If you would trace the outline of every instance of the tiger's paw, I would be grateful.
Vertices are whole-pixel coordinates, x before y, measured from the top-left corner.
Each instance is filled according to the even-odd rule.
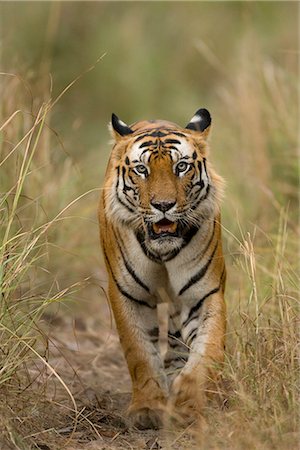
[[[162,411],[158,409],[152,409],[148,407],[145,407],[137,409],[129,408],[128,416],[133,426],[141,430],[150,429],[158,429],[162,427]]]
[[[200,422],[202,422],[202,409],[204,405],[204,393],[203,386],[199,385],[199,381],[189,374],[180,374],[174,381],[171,389],[171,393],[168,404],[169,415],[172,423],[178,427],[184,427],[191,426],[197,428]]]

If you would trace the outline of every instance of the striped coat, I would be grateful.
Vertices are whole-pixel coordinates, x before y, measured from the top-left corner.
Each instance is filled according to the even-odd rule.
[[[225,313],[224,292],[226,275],[221,240],[220,201],[222,194],[222,179],[215,173],[208,159],[208,137],[211,121],[210,115],[206,109],[200,109],[184,129],[167,121],[140,121],[129,127],[113,114],[111,128],[115,140],[108,166],[100,200],[99,212],[101,243],[109,276],[109,297],[120,339],[132,380],[132,398],[129,413],[134,425],[142,428],[159,427],[162,423],[163,411],[183,421],[197,420],[201,413],[207,381],[214,373],[215,364],[223,361],[225,326]],[[162,288],[168,294],[168,350],[163,359],[159,346],[159,330],[156,307],[161,300],[159,293]]]

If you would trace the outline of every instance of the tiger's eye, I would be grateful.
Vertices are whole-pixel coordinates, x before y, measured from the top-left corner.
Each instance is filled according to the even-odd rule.
[[[187,162],[183,161],[182,161],[178,163],[176,167],[176,172],[178,173],[182,173],[186,171],[188,169],[189,165]]]
[[[142,164],[137,164],[139,165],[135,166],[134,171],[135,169],[136,173],[143,175],[147,175],[148,174],[148,170],[147,170],[146,166],[145,166]]]

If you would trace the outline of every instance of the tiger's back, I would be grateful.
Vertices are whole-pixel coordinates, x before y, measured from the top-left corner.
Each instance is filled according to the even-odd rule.
[[[209,163],[207,138],[211,122],[208,111],[201,109],[194,116],[185,129],[166,121],[146,121],[138,122],[129,127],[113,114],[112,129],[115,140],[108,166],[101,196],[99,212],[101,241],[109,277],[109,296],[121,342],[132,380],[132,401],[128,411],[137,427],[160,427],[162,412],[167,409],[184,420],[199,416],[205,399],[204,392],[207,379],[212,374],[215,363],[223,360],[225,326],[225,305],[224,301],[225,269],[221,243],[220,200],[222,193],[222,180],[215,172]],[[158,293],[159,288],[164,288],[168,293],[169,299],[168,351],[163,360],[158,347],[159,331],[157,316],[157,305],[160,300]]]

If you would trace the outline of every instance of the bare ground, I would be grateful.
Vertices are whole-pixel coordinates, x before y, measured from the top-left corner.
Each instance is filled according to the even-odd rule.
[[[57,450],[61,448],[68,450],[141,449],[184,448],[177,443],[183,440],[189,443],[190,437],[183,432],[182,435],[151,430],[140,431],[131,427],[126,418],[126,410],[130,400],[130,379],[120,346],[117,334],[112,323],[109,309],[105,298],[100,299],[98,290],[99,304],[81,308],[75,313],[69,310],[43,314],[43,331],[48,342],[46,356],[48,367],[41,361],[27,366],[28,386],[12,395],[12,390],[2,394],[0,410],[0,431],[4,431],[0,437],[0,450],[37,448],[44,450]]]

